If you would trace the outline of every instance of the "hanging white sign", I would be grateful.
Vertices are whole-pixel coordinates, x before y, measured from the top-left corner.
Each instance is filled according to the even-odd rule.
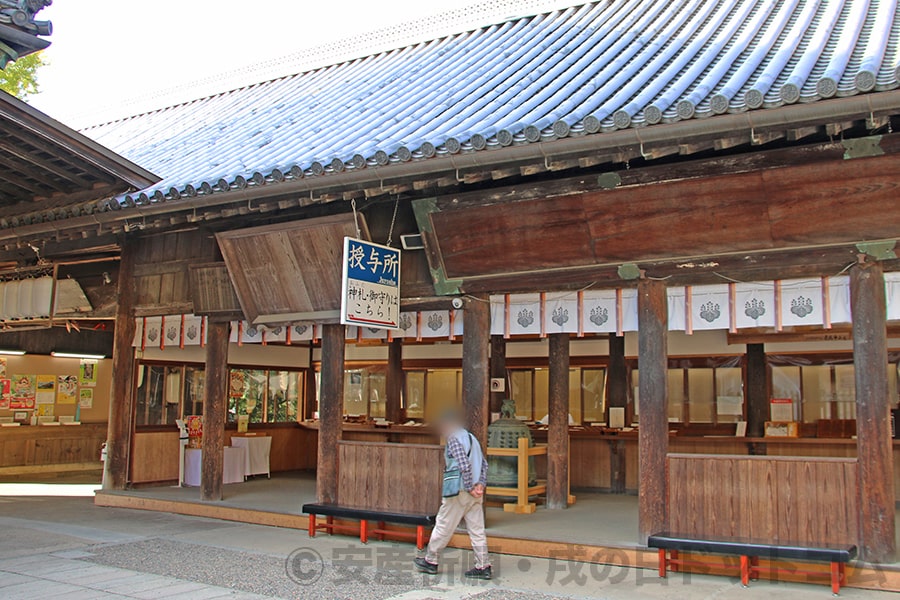
[[[400,329],[400,250],[345,236],[344,241],[343,262],[341,324],[386,329]]]

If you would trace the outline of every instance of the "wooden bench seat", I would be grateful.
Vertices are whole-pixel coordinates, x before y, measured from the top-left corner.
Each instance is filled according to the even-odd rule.
[[[745,587],[749,585],[749,580],[762,572],[776,574],[780,572],[818,576],[830,576],[832,591],[836,596],[845,582],[845,565],[857,556],[856,545],[820,545],[784,542],[776,543],[760,540],[721,537],[715,538],[701,538],[668,533],[660,533],[648,537],[648,547],[659,549],[659,576],[665,577],[668,570],[676,571],[685,566],[707,566],[702,562],[685,560],[679,557],[679,552],[731,555],[739,556],[741,582]],[[809,562],[830,562],[830,572],[816,571],[803,571],[795,569],[779,569],[775,566],[759,566],[758,558],[777,560],[795,560]]]
[[[436,515],[409,513],[401,513],[394,511],[385,511],[334,504],[311,503],[303,505],[302,512],[309,515],[309,537],[315,537],[317,530],[324,530],[330,533],[338,532],[359,535],[361,543],[367,543],[370,535],[375,535],[380,539],[390,538],[415,541],[418,549],[423,549],[426,543],[425,528],[434,526]],[[386,523],[416,526],[415,534],[386,529]],[[335,518],[343,520],[359,520],[358,526],[334,523]],[[318,523],[318,515],[326,517],[326,523]],[[376,527],[369,527],[370,522],[376,523]]]

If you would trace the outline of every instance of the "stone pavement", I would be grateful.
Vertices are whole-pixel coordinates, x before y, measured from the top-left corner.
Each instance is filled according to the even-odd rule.
[[[755,582],[745,590],[734,579],[696,575],[658,579],[653,571],[509,556],[495,557],[496,580],[475,585],[462,580],[461,573],[469,567],[470,553],[450,550],[444,557],[441,577],[426,577],[409,568],[415,551],[411,545],[374,542],[364,546],[348,537],[319,536],[311,541],[305,532],[158,513],[94,507],[90,496],[65,497],[62,486],[47,492],[61,495],[19,496],[15,486],[3,485],[0,494],[0,599],[150,599],[163,598],[201,600],[216,598],[247,599],[273,598],[331,600],[550,600],[560,598],[619,600],[703,599],[738,596],[747,600],[790,594],[793,600],[819,599],[831,596],[827,586]],[[842,595],[847,598],[890,598],[885,594],[847,588]],[[23,491],[30,494],[45,494],[39,486]],[[86,490],[71,489],[78,495]]]

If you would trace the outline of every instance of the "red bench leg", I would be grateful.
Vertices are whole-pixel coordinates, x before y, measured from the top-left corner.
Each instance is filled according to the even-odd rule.
[[[679,560],[679,550],[669,550],[669,556],[671,560]],[[669,567],[672,572],[679,572],[679,565],[675,564],[670,564]]]
[[[667,574],[667,566],[666,549],[658,549],[659,563],[659,577],[666,578]]]
[[[840,592],[843,576],[842,563],[835,562],[831,562],[831,585],[833,594],[837,596]]]
[[[758,568],[759,564],[759,560],[758,557],[750,557],[750,578],[754,580],[759,579],[759,572]]]
[[[379,541],[384,541],[385,539],[385,535],[383,532],[385,529],[386,525],[384,521],[380,521],[377,525],[379,530],[383,533],[378,533],[377,537]]]
[[[749,587],[750,561],[748,556],[740,556],[741,578],[741,582],[744,587]]]
[[[425,545],[424,534],[424,526],[418,525],[416,529],[416,541],[417,549],[420,550],[424,549]]]
[[[368,524],[367,520],[360,520],[360,541],[364,544],[368,542]]]
[[[309,522],[308,529],[309,537],[313,538],[316,536],[317,516],[314,514],[309,514]]]

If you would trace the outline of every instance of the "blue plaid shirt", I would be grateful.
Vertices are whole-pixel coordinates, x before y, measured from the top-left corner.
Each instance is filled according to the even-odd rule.
[[[456,460],[460,470],[462,488],[468,492],[472,490],[476,484],[480,484],[486,487],[487,479],[488,464],[486,458],[482,457],[482,463],[480,471],[480,477],[478,482],[473,482],[473,469],[466,449],[461,441],[459,436],[454,435],[447,438],[447,453]],[[478,444],[477,438],[471,437],[472,443]]]

